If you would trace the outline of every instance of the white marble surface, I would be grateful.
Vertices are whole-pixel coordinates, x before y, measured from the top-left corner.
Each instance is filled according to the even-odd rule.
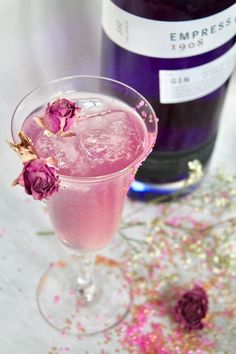
[[[40,275],[45,269],[49,262],[56,260],[64,255],[65,250],[54,237],[40,237],[36,235],[37,231],[50,229],[50,223],[43,207],[27,198],[19,187],[14,189],[9,186],[10,182],[16,177],[20,169],[20,163],[18,159],[7,146],[6,139],[10,139],[10,121],[13,110],[20,98],[30,90],[44,82],[58,77],[76,74],[99,74],[100,49],[100,0],[68,0],[1,0],[0,5],[0,114],[1,118],[0,141],[0,159],[1,163],[0,186],[0,335],[0,354],[47,354],[53,346],[70,347],[70,354],[88,353],[101,353],[95,337],[81,343],[74,339],[65,339],[61,337],[45,323],[38,311],[35,300],[35,291]],[[236,73],[231,82],[222,116],[219,134],[210,169],[212,171],[222,165],[231,172],[236,170],[235,156],[236,146]],[[106,349],[108,353],[113,353],[113,347],[108,345]]]

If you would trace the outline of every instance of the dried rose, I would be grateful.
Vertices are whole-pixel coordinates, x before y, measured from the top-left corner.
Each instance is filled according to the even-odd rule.
[[[69,131],[72,126],[77,118],[80,111],[80,107],[77,107],[74,102],[68,100],[64,98],[62,98],[52,103],[52,104],[48,103],[45,114],[43,119],[43,123],[46,128],[51,132],[54,133],[65,132]]]
[[[42,159],[35,159],[25,164],[22,172],[18,178],[15,182],[15,184],[19,184],[24,186],[26,193],[33,196],[34,199],[39,200],[46,199],[54,193],[58,191],[59,185],[59,179],[56,173],[55,168],[50,166]]]
[[[205,317],[208,310],[208,298],[206,293],[204,289],[199,286],[195,286],[192,290],[185,292],[179,300],[175,307],[175,311],[176,319],[183,327],[189,330],[202,329],[204,325],[201,320]]]

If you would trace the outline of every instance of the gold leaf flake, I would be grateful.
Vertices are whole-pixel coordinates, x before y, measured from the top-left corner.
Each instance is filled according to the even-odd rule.
[[[53,157],[49,157],[45,159],[46,163],[53,166],[57,166],[58,162],[59,161],[55,158]]]
[[[66,132],[60,132],[59,135],[63,137],[72,137],[77,135],[72,131],[68,131]]]
[[[25,135],[26,134],[22,131],[19,132],[20,143],[16,144],[9,142],[10,147],[16,152],[21,159],[22,163],[27,163],[35,159],[38,159],[39,157],[37,152],[35,148],[33,143],[29,137]]]

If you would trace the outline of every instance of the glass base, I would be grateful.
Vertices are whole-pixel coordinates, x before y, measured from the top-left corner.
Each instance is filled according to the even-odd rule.
[[[84,297],[81,297],[77,287],[77,280],[78,262],[76,256],[72,256],[67,259],[50,264],[48,269],[41,278],[37,291],[37,301],[39,309],[42,315],[50,325],[64,334],[77,336],[93,334],[101,332],[114,326],[122,320],[128,312],[131,305],[132,296],[130,284],[118,262],[102,256],[97,256],[95,265],[94,276],[94,294],[91,301],[84,301]]]

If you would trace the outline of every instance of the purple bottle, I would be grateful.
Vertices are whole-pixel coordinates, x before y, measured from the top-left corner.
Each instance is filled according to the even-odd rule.
[[[188,176],[188,162],[197,158],[206,169],[215,144],[220,116],[230,77],[234,69],[236,53],[236,4],[234,0],[103,0],[102,24],[103,28],[102,59],[102,75],[121,81],[133,87],[147,98],[154,108],[159,118],[159,132],[157,142],[151,155],[139,170],[136,179],[140,183],[134,183],[131,189],[131,193],[146,194],[170,194],[183,186],[182,182]]]

